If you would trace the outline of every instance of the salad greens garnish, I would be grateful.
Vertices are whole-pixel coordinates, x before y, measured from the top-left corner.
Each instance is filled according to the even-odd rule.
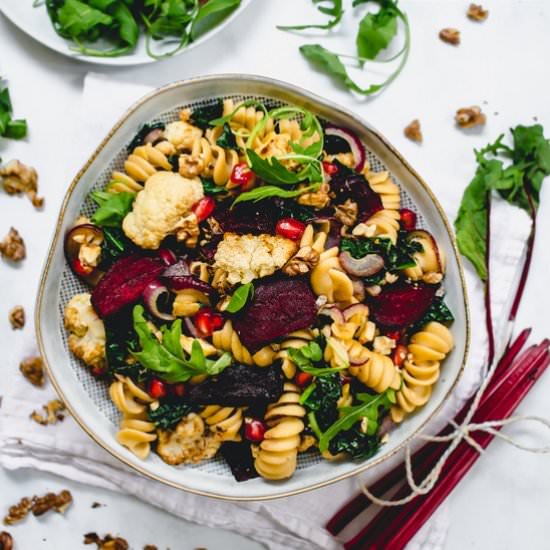
[[[298,31],[310,29],[315,29],[328,30],[336,26],[341,20],[344,13],[342,2],[342,0],[312,0],[313,4],[317,7],[318,11],[324,14],[333,17],[325,24],[309,24],[285,26],[277,26],[277,29],[289,31]]]
[[[229,149],[238,149],[235,137],[228,123],[223,124],[223,131],[219,138],[217,139],[216,144],[221,147]]]
[[[210,122],[215,120],[221,117],[223,112],[223,101],[219,98],[215,103],[201,107],[198,107],[193,110],[191,114],[191,120],[193,124],[204,130],[210,126]]]
[[[0,136],[11,139],[23,139],[27,134],[27,122],[23,119],[13,119],[13,108],[8,87],[0,81]]]
[[[204,193],[208,195],[220,194],[221,193],[226,193],[227,191],[224,186],[220,186],[215,184],[212,180],[208,179],[202,179],[203,189]]]
[[[513,144],[509,146],[503,143],[504,135],[500,136],[495,142],[475,152],[477,167],[475,175],[465,191],[455,223],[457,242],[461,253],[469,259],[483,282],[488,278],[487,248],[488,244],[488,218],[492,192],[495,191],[509,203],[526,211],[531,218],[535,218],[539,204],[539,196],[543,180],[550,172],[550,141],[544,137],[542,125],[520,126],[511,129]]]
[[[176,402],[167,402],[160,405],[155,409],[148,409],[148,415],[149,419],[156,424],[157,428],[168,430],[174,427],[182,418],[186,416],[192,411],[192,407],[188,403]]]
[[[319,344],[313,340],[306,345],[299,348],[290,348],[287,350],[289,358],[292,360],[301,371],[316,377],[322,377],[334,374],[334,372],[346,369],[350,365],[344,365],[340,367],[319,367],[314,365],[320,363],[323,361],[323,353]]]
[[[341,83],[349,90],[365,96],[375,94],[395,80],[403,69],[408,58],[411,43],[409,22],[407,16],[397,7],[397,0],[354,0],[353,7],[369,3],[377,4],[380,8],[375,12],[369,12],[361,19],[356,37],[356,44],[357,56],[336,53],[331,51],[319,44],[308,44],[300,46],[300,51],[305,58],[335,80]],[[350,76],[342,60],[348,58],[356,61],[362,68],[367,62],[384,63],[400,59],[395,69],[383,82],[364,87],[356,83]],[[344,13],[341,1],[327,1],[331,7],[317,6],[319,10],[333,18],[325,25],[303,25],[278,27],[279,29],[289,31],[298,31],[313,28],[329,30],[339,23]],[[397,34],[400,21],[404,30],[404,44],[397,54],[388,59],[382,60],[377,59],[380,53],[389,47]],[[319,4],[321,0],[313,0],[314,4]]]
[[[235,313],[241,310],[246,304],[253,296],[254,292],[254,285],[250,282],[245,284],[240,285],[234,292],[232,296],[226,309],[227,312],[231,313]]]
[[[240,193],[233,203],[232,206],[233,206],[241,202],[246,202],[250,201],[255,202],[271,197],[289,198],[293,198],[307,192],[313,192],[319,189],[320,185],[320,181],[311,185],[292,190],[286,190],[274,185],[265,185],[246,192]]]
[[[128,239],[120,227],[110,227],[104,226],[102,228],[104,239],[101,245],[101,267],[104,271],[123,256],[135,251],[136,247],[133,242]]]
[[[92,222],[101,227],[120,227],[124,218],[131,210],[136,194],[130,192],[112,193],[104,191],[95,191],[90,193],[90,196],[99,207],[95,212],[91,219]]]
[[[444,324],[448,324],[454,321],[454,316],[446,304],[442,297],[436,297],[422,318],[411,326],[407,331],[409,334],[413,334],[421,329],[431,322],[434,321]]]
[[[188,381],[193,376],[206,374],[210,376],[217,375],[231,364],[231,355],[227,353],[222,354],[217,360],[207,359],[199,341],[195,339],[192,344],[191,353],[188,357],[181,344],[182,327],[181,318],[174,321],[170,327],[165,326],[161,328],[162,338],[161,342],[156,338],[143,315],[145,309],[140,305],[136,305],[133,310],[133,321],[134,329],[138,336],[141,351],[131,351],[131,355],[144,367],[157,373],[160,378],[171,383]]]
[[[195,0],[141,0],[134,2],[126,0],[45,0],[47,11],[56,32],[62,37],[74,42],[72,49],[82,54],[100,57],[114,57],[132,53],[135,49],[141,32],[145,33],[147,54],[156,59],[169,57],[216,26],[240,5],[240,0],[208,0],[205,4]],[[173,48],[161,53],[153,52],[153,41],[161,42],[163,46],[174,44]],[[103,48],[94,46],[99,40],[110,44]]]

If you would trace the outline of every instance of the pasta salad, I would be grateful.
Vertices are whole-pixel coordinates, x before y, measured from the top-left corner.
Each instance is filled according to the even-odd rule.
[[[182,109],[176,122],[145,124],[129,145],[123,170],[113,172],[106,189],[89,194],[97,207],[91,218],[81,216],[65,236],[65,254],[71,270],[89,285],[89,291],[74,295],[65,306],[64,317],[70,351],[108,385],[109,397],[121,414],[117,440],[143,460],[153,451],[169,465],[198,463],[221,453],[239,482],[259,475],[268,480],[285,480],[295,473],[299,453],[318,453],[327,460],[363,460],[373,456],[389,437],[393,427],[428,401],[440,374],[441,363],[454,346],[449,326],[454,319],[444,300],[445,254],[432,235],[418,226],[415,212],[401,207],[400,189],[387,171],[372,171],[363,144],[352,131],[332,125],[299,106],[272,107],[259,101],[219,100],[202,108]]]

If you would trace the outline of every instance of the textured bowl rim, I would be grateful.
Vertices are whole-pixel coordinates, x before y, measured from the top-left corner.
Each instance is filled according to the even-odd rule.
[[[467,362],[471,341],[471,324],[468,297],[462,262],[454,234],[446,214],[429,186],[382,134],[360,117],[349,110],[304,89],[286,82],[262,76],[226,73],[192,78],[174,82],[153,90],[132,104],[111,129],[73,179],[65,195],[58,217],[54,234],[42,272],[35,307],[35,328],[39,352],[43,358],[48,375],[54,388],[79,426],[99,445],[111,455],[132,469],[155,481],[193,494],[222,500],[247,502],[273,500],[308,492],[357,475],[379,465],[392,457],[413,440],[439,412],[452,394],[463,374]],[[41,329],[41,311],[45,288],[53,256],[61,235],[61,230],[67,205],[75,189],[82,177],[99,154],[131,114],[152,99],[159,95],[176,88],[199,82],[215,82],[225,80],[232,80],[254,84],[270,85],[300,96],[316,104],[325,106],[342,115],[350,117],[373,133],[422,187],[427,194],[438,213],[448,235],[457,265],[464,310],[465,331],[464,352],[460,368],[448,390],[431,414],[407,437],[391,451],[353,469],[322,481],[309,484],[302,487],[270,495],[243,496],[222,494],[210,491],[203,491],[163,477],[152,472],[145,467],[131,463],[115,450],[108,447],[99,436],[89,428],[76,409],[66,397],[47,359]]]

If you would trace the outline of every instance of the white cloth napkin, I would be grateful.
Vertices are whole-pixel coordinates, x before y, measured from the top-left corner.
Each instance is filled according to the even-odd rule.
[[[328,550],[340,548],[341,543],[326,532],[323,525],[358,489],[358,479],[349,479],[310,493],[266,503],[229,503],[192,495],[144,478],[118,462],[99,447],[69,418],[54,426],[43,427],[31,421],[28,415],[55,395],[51,386],[41,389],[34,388],[13,368],[11,377],[0,391],[4,394],[0,411],[0,465],[9,469],[32,468],[57,474],[76,481],[113,490],[126,492],[175,515],[201,524],[235,530],[260,542],[275,550],[317,548]],[[80,123],[76,124],[74,146],[75,172],[127,106],[150,90],[143,86],[112,81],[104,76],[90,74],[85,80]],[[527,217],[520,211],[499,203],[493,208],[492,285],[494,319],[501,321],[496,328],[497,341],[504,336],[511,291],[518,276],[518,270],[529,228]],[[472,343],[469,363],[459,386],[440,414],[431,423],[428,431],[436,432],[452,417],[479,383],[485,359],[486,343],[482,286],[468,266],[466,274],[472,313]],[[413,550],[438,550],[443,548],[448,523],[447,510],[443,506],[408,545]],[[12,350],[11,364],[17,365],[21,357],[33,353],[32,332],[28,326],[25,347]],[[372,482],[394,466],[402,457],[396,457],[363,476],[365,481]],[[343,534],[342,541],[365,522],[365,516],[360,516]],[[445,189],[444,185],[434,189],[436,194],[444,198]]]

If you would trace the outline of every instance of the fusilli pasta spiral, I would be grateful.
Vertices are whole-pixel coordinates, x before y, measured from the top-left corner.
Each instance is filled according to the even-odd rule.
[[[389,172],[385,171],[379,172],[369,172],[364,172],[370,187],[379,195],[384,209],[393,210],[399,210],[400,206],[400,189],[393,181],[390,176]]]
[[[327,297],[328,304],[337,302],[350,303],[353,301],[354,290],[352,281],[342,268],[338,257],[339,253],[338,247],[334,247],[324,251],[320,254],[318,263],[312,271],[310,279],[312,288],[316,295],[323,295]]]
[[[411,413],[417,408],[423,406],[430,398],[433,386],[440,376],[440,363],[452,349],[454,344],[453,336],[446,326],[437,322],[430,322],[423,329],[412,336],[408,348],[408,356],[404,363],[402,373],[403,383],[401,389],[396,393],[397,403],[391,410],[391,416],[394,422],[401,422],[406,415]]]
[[[276,403],[269,405],[264,418],[268,427],[263,440],[256,451],[255,466],[257,471],[263,478],[273,480],[285,479],[291,477],[296,468],[298,449],[301,442],[300,435],[304,429],[304,424],[302,420],[306,413],[305,409],[299,404],[300,392],[299,387],[286,381],[283,393]]]
[[[212,342],[215,347],[220,350],[230,352],[237,361],[247,365],[255,365],[261,367],[265,367],[272,364],[276,356],[276,352],[269,346],[265,346],[252,355],[241,342],[237,333],[233,328],[231,320],[227,320],[221,330],[215,331],[212,335]]]
[[[350,374],[357,377],[360,381],[368,387],[379,393],[385,392],[388,388],[399,389],[401,382],[401,377],[398,370],[392,361],[390,357],[367,349],[356,342],[352,342],[348,350],[351,365],[349,369]]]
[[[225,407],[217,405],[208,405],[199,414],[211,431],[216,439],[220,441],[240,441],[241,437],[239,433],[243,420],[243,408]]]
[[[417,251],[412,255],[416,263],[415,266],[404,270],[404,275],[415,281],[420,280],[430,284],[435,284],[440,282],[445,272],[445,257],[443,251],[438,246],[435,240],[428,233],[422,232],[416,232],[412,238],[413,241],[419,243],[422,247],[422,251]]]
[[[280,350],[275,357],[282,360],[281,368],[286,378],[291,379],[296,375],[296,364],[289,358],[288,349],[292,348],[297,349],[307,345],[309,341],[313,340],[314,336],[310,330],[301,330],[290,334],[283,341],[280,346]]]

